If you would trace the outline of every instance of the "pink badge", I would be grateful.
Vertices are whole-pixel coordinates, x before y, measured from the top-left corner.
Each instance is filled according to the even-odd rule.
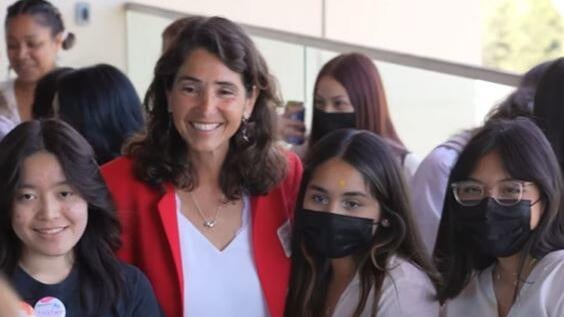
[[[34,307],[35,311],[35,317],[66,317],[66,309],[62,301],[54,297],[44,297],[37,302]]]

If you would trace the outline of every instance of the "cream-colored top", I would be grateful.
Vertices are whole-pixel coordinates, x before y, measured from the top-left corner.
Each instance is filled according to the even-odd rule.
[[[14,80],[9,80],[0,84],[0,92],[4,100],[4,102],[0,104],[0,116],[6,117],[8,119],[16,125],[20,123],[21,121],[19,114],[17,101],[16,98],[14,84]]]
[[[523,285],[515,302],[506,317],[564,317],[564,250],[559,250],[548,254],[537,263],[527,278],[527,282]],[[492,273],[493,265],[476,274],[459,296],[447,302],[444,308],[444,316],[449,317],[463,316],[468,317],[498,317],[497,302],[494,291]]]
[[[410,262],[404,259],[397,257],[392,257],[388,266],[390,271],[383,282],[381,294],[378,304],[377,313],[377,317],[435,317],[439,316],[439,304],[436,298],[436,292],[430,280],[426,274]],[[359,275],[357,275],[344,291],[336,306],[333,317],[348,317],[352,316],[359,300],[361,288]],[[368,296],[367,302],[361,316],[366,317],[371,316],[372,308],[374,304],[374,290],[372,289]]]

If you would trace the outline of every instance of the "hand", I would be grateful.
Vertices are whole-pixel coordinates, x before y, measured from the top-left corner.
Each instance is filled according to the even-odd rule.
[[[298,113],[304,110],[303,105],[299,104],[299,106],[286,106],[285,111],[283,115],[279,117],[279,132],[283,140],[289,143],[296,144],[301,144],[305,138],[305,125],[303,121],[295,119]],[[302,142],[296,142],[300,140]]]

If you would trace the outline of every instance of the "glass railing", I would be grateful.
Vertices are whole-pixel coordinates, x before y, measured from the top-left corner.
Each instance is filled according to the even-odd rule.
[[[268,63],[272,72],[277,78],[282,95],[285,100],[303,101],[306,106],[306,122],[311,122],[313,83],[320,68],[329,59],[342,52],[359,51],[373,58],[380,71],[384,84],[392,119],[400,136],[409,149],[422,157],[430,150],[453,134],[465,129],[479,125],[487,112],[513,90],[518,81],[518,76],[477,67],[452,63],[316,38],[249,26],[243,26],[252,37]],[[161,32],[170,23],[183,14],[135,4],[127,4],[127,35],[128,47],[127,51],[128,73],[140,95],[143,96],[152,78],[153,68],[161,50]]]

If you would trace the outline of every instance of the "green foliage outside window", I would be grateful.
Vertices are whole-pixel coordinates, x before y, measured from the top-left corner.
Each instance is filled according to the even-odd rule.
[[[483,23],[483,62],[484,66],[517,73],[522,73],[541,62],[564,56],[564,20],[551,2],[560,0],[482,0],[481,4],[485,13]]]

